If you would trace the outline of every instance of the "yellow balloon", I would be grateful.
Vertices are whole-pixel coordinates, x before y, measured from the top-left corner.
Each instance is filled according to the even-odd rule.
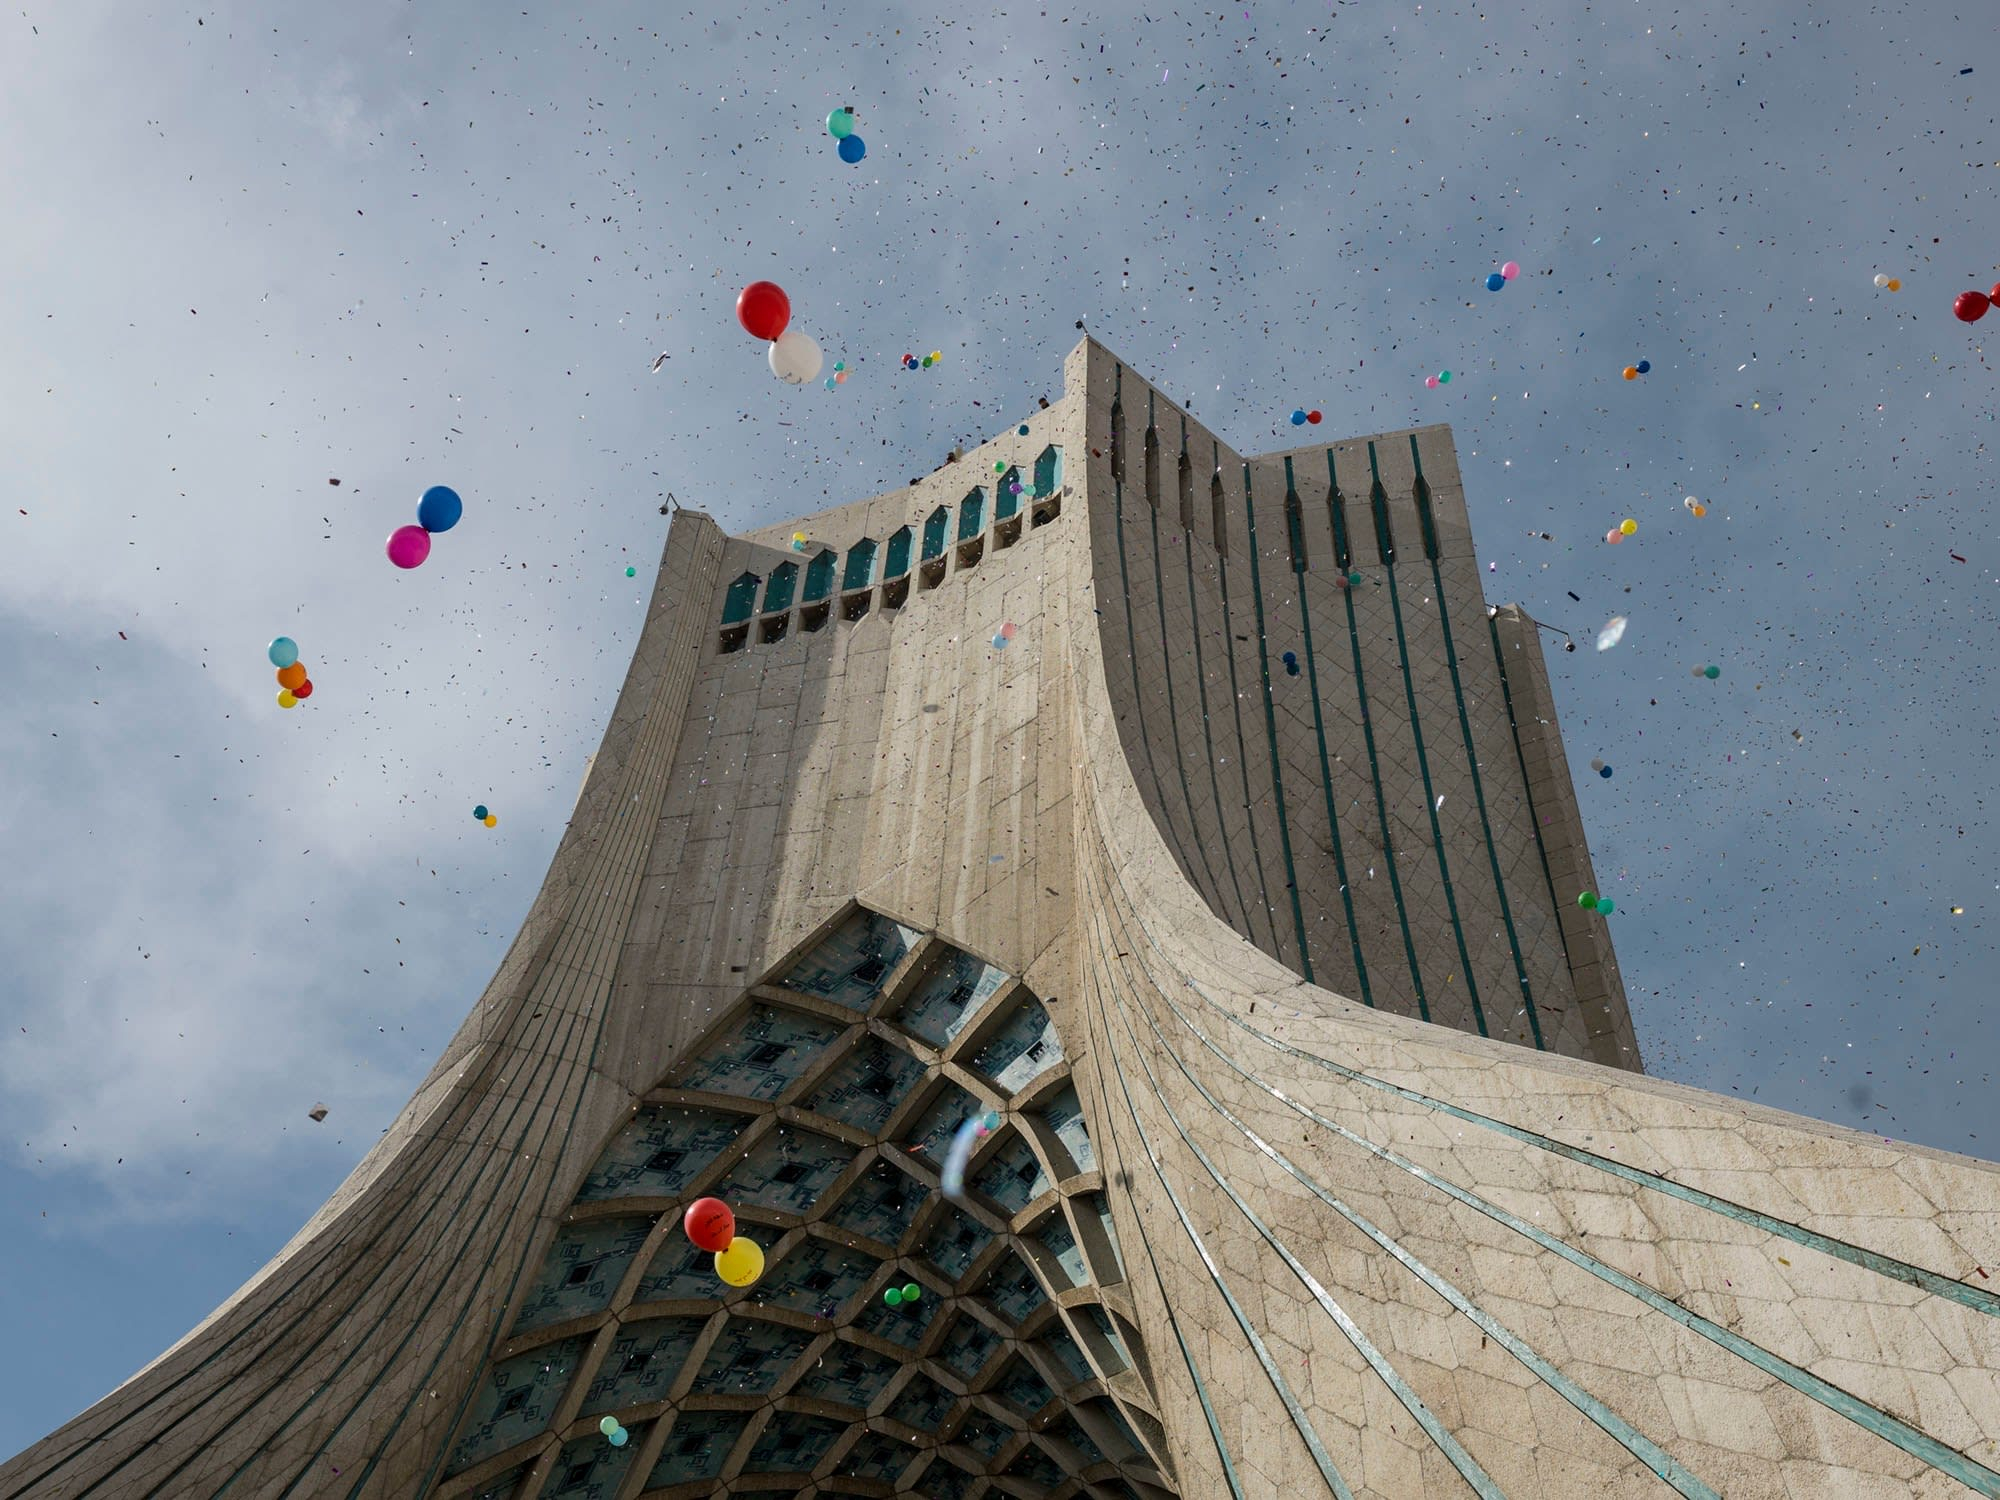
[[[279,692],[276,701],[281,708],[290,709],[296,706],[299,699],[288,689]]]
[[[1620,525],[1620,531],[1627,536],[1635,534],[1638,528],[1638,524],[1634,518],[1625,518]]]
[[[746,1237],[735,1236],[724,1250],[714,1253],[714,1263],[717,1274],[725,1282],[734,1287],[746,1287],[758,1280],[764,1271],[765,1257],[760,1247]]]
[[[497,815],[488,814],[483,821],[486,827],[491,828],[497,826]]]

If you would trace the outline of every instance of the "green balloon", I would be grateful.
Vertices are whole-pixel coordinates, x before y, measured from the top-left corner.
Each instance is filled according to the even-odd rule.
[[[1439,371],[1438,378],[1441,384],[1448,383],[1452,380],[1452,372],[1448,369]]]
[[[1596,909],[1601,915],[1609,915],[1615,911],[1615,902],[1610,898],[1603,898],[1598,903]]]
[[[1362,576],[1358,571],[1348,573],[1348,581],[1351,587],[1359,587],[1363,581]]]
[[[1719,678],[1720,672],[1719,666],[1714,665],[1710,665],[1704,668],[1703,674],[1707,679],[1712,680]]]
[[[906,1303],[914,1303],[920,1300],[922,1295],[922,1287],[914,1282],[906,1285],[902,1288],[902,1300]]]
[[[883,1295],[885,1303],[892,1308],[900,1305],[903,1300],[901,1291],[894,1286],[886,1289]]]
[[[1577,899],[1577,905],[1586,910],[1595,909],[1598,905],[1598,899],[1592,892],[1586,891],[1581,893]]]
[[[827,130],[836,139],[843,139],[853,132],[855,122],[852,113],[842,107],[831,112],[827,118]]]

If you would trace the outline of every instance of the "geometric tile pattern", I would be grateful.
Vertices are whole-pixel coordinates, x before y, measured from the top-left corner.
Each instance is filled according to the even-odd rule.
[[[440,1495],[468,1495],[504,1478],[514,1499],[613,1500],[620,1490],[705,1495],[718,1483],[740,1494],[833,1483],[839,1493],[992,1496],[1032,1493],[1095,1463],[1078,1495],[1172,1495],[1159,1454],[1138,1441],[1121,1405],[1131,1400],[1154,1430],[1150,1393],[1129,1374],[1137,1331],[1097,1297],[1123,1280],[1076,1090],[1046,1006],[1014,977],[972,954],[857,906],[743,995],[606,1143],[551,1247],[449,1458]],[[768,1256],[763,1278],[740,1293],[725,1286],[678,1227],[681,1206],[706,1194],[723,1198]],[[946,1201],[937,1183],[952,1138],[969,1117],[1000,1116],[968,1166],[966,1203]],[[613,1449],[596,1424],[616,1415],[632,1438]],[[919,1300],[891,1308],[883,1291],[916,1285]],[[1031,1207],[1038,1217],[1019,1237],[1009,1225]]]

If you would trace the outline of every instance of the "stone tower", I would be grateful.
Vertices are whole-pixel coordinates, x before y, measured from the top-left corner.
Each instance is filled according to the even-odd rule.
[[[415,1099],[330,1202],[261,1273],[180,1343],[80,1417],[0,1468],[0,1497],[422,1497],[593,1500],[763,1494],[961,1497],[2000,1495],[2000,1171],[1644,1078],[1603,918],[1575,905],[1593,881],[1533,621],[1483,601],[1450,434],[1434,426],[1244,460],[1092,341],[1069,356],[1064,398],[908,488],[737,538],[692,511],[675,517],[633,664],[540,895],[499,971]],[[729,1290],[678,1229],[679,1209],[704,1193],[724,1197],[769,1259],[757,1285]],[[939,1191],[945,1149],[966,1118],[993,1114],[957,1199]]]

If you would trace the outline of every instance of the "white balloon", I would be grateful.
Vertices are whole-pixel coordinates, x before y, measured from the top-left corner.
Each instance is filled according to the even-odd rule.
[[[818,376],[823,363],[823,354],[820,347],[812,337],[795,328],[789,328],[770,346],[767,357],[772,372],[786,383],[797,385],[809,382]]]

